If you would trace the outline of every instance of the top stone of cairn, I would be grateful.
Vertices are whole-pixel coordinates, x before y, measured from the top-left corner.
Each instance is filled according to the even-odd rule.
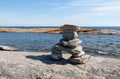
[[[70,30],[79,31],[80,27],[75,25],[66,24],[64,25],[60,27],[62,28],[59,28],[63,31],[66,30]]]

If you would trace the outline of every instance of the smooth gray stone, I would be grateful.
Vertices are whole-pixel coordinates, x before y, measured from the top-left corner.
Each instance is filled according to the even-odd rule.
[[[78,38],[78,35],[76,31],[70,30],[64,30],[62,35],[63,37],[63,39],[65,39],[69,40]]]
[[[81,51],[75,52],[71,52],[72,56],[77,57],[82,56],[86,53],[82,50]]]
[[[74,39],[72,40],[66,41],[66,39],[61,39],[59,43],[63,45],[63,46],[67,46],[73,48],[77,47],[78,46],[82,43],[82,41],[78,39]]]
[[[73,48],[63,46],[58,44],[59,45],[55,45],[53,49],[57,50],[62,51],[68,52],[68,53],[72,54],[76,54],[83,53],[82,48],[82,46],[77,46],[77,47],[73,49]],[[53,51],[54,51],[55,50],[53,50]]]
[[[57,60],[58,60],[62,58],[62,54],[60,53],[58,53],[52,52],[51,57],[52,59]]]
[[[62,57],[62,51],[57,50],[54,48],[52,48],[51,58],[57,60],[61,59]]]
[[[71,63],[76,64],[84,64],[89,61],[90,57],[89,55],[84,55],[80,57],[75,57],[71,56],[69,60]]]
[[[68,44],[70,47],[75,47],[79,46],[82,42],[81,40],[77,39],[72,39],[74,40],[70,40],[69,39]]]

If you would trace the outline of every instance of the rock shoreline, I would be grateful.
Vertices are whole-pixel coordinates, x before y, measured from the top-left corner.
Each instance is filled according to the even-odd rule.
[[[61,28],[0,28],[0,32],[27,32],[40,33],[62,33],[60,29]],[[78,32],[78,33],[83,34],[101,34],[99,35],[103,34],[112,35],[116,34],[120,35],[120,31],[116,30],[104,30],[96,29],[92,29],[86,28],[88,29],[84,28],[81,28]]]
[[[120,77],[120,60],[118,59],[111,58],[99,57],[95,56],[97,57],[91,56],[91,57],[88,63],[84,64],[83,64],[74,65],[70,63],[66,60],[71,56],[68,54],[64,54],[64,58],[66,58],[59,61],[57,61],[51,60],[50,56],[50,52],[41,52],[37,53],[37,52],[32,53],[30,52],[12,51],[0,51],[0,79],[119,79]]]

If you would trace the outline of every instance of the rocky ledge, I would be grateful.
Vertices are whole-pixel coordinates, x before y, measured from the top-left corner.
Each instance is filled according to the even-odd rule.
[[[100,57],[96,56],[97,57],[92,56],[88,62],[89,63],[83,64],[79,64],[75,65],[68,62],[67,59],[71,56],[68,54],[64,54],[64,58],[66,58],[59,61],[55,61],[50,58],[50,52],[38,52],[40,53],[34,52],[29,52],[11,51],[0,51],[0,79],[119,79],[120,77],[120,59],[108,58],[104,57]]]
[[[0,45],[0,50],[7,51],[17,51],[18,49],[13,47]]]

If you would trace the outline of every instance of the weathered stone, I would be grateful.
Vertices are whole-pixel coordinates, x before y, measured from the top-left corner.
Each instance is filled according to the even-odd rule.
[[[86,53],[85,52],[81,50],[82,51],[78,50],[74,50],[74,48],[71,52],[72,56],[77,57],[82,56]]]
[[[62,50],[59,45],[60,44],[57,44],[52,47],[52,51],[56,50],[61,51]]]
[[[0,79],[8,79],[6,78],[1,76]]]
[[[85,53],[82,49],[82,46],[79,45],[83,42],[82,41],[78,39],[77,30],[79,29],[78,26],[70,25],[65,25],[60,28],[63,30],[63,37],[60,41],[60,42],[56,44],[56,45],[52,47],[52,52],[51,57],[56,60],[63,58],[62,57],[62,51],[64,51],[71,54],[72,55],[69,60],[71,60],[69,61],[77,64],[80,63],[80,64],[83,63],[85,63],[85,60],[90,58],[84,57]]]
[[[69,29],[70,30],[79,31],[80,27],[75,25],[66,24],[62,26],[61,29],[62,31],[63,29],[63,31],[67,29],[68,30]]]
[[[74,40],[69,40],[68,43],[69,46],[74,48],[75,47],[79,46],[82,42],[81,40],[77,39],[72,39]]]
[[[9,51],[15,51],[19,49],[13,47],[5,46],[0,45],[0,50]]]
[[[53,53],[52,51],[51,57],[56,60],[58,60],[62,58],[62,53],[57,53],[54,51]]]
[[[65,47],[61,45],[54,45],[56,46],[52,49],[56,49],[51,51],[55,51],[56,50],[61,51],[65,51],[71,54],[76,56],[77,53],[78,56],[85,54],[83,50],[82,52],[82,46],[77,46],[76,48],[72,49],[69,47]],[[80,55],[78,55],[78,54],[79,54]]]
[[[85,64],[87,62],[89,62],[87,61],[91,58],[90,57],[89,55],[84,55],[80,57],[77,57],[71,56],[69,59],[70,62],[76,64]]]
[[[82,50],[82,46],[76,46],[75,48],[71,49],[71,53],[73,54],[77,54],[81,53]]]
[[[100,51],[96,52],[101,55],[106,55],[110,53],[108,52]]]
[[[63,39],[71,40],[74,39],[78,38],[77,32],[72,30],[64,30],[63,33]]]
[[[75,47],[80,45],[82,42],[82,41],[78,39],[74,39],[67,41],[69,40],[61,39],[59,43],[60,44],[64,46],[70,47],[71,48],[75,48]]]
[[[51,57],[56,60],[58,60],[62,58],[62,54],[60,50],[57,50],[57,48],[53,47]]]

